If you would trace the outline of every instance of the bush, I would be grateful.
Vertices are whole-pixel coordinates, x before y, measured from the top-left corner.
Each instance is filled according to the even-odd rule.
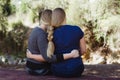
[[[21,53],[25,53],[27,45],[25,41],[27,40],[27,34],[28,28],[21,23],[22,22],[16,22],[18,23],[13,23],[12,25],[13,29],[10,31],[8,31],[6,36],[4,40],[4,45],[5,51],[3,52],[10,54],[8,53],[13,53],[11,54],[15,53],[16,54]]]
[[[34,0],[30,0],[24,1],[26,0],[21,0],[21,4],[18,6],[17,4],[15,5],[16,9],[16,14],[20,14],[18,16],[19,20],[22,20],[22,22],[26,22],[27,18],[29,19],[29,24],[32,20],[33,24],[38,16],[38,11],[44,9],[53,9],[57,7],[61,7],[66,11],[67,15],[67,20],[68,24],[76,25],[80,26],[85,33],[85,37],[87,45],[87,50],[89,56],[87,59],[91,58],[92,59],[90,56],[93,56],[93,60],[97,58],[94,58],[94,54],[96,54],[95,56],[98,54],[102,55],[101,54],[105,55],[103,57],[105,61],[103,61],[108,63],[112,61],[112,57],[114,60],[116,56],[116,59],[120,58],[120,53],[119,55],[120,49],[120,40],[119,36],[120,28],[120,0],[68,0],[38,0],[32,1]],[[7,22],[5,16],[0,12],[0,24],[1,25],[0,28],[1,28],[0,35],[1,39],[3,39],[4,43],[0,41],[1,44],[6,44],[5,47],[5,49],[7,44],[8,46],[6,50],[10,53],[16,53],[20,51],[20,52],[25,50],[24,48],[25,35],[24,35],[27,30],[25,26],[20,22],[16,23],[12,25],[13,29],[11,31],[7,32]],[[28,17],[26,16],[26,19],[23,19],[23,17],[20,17],[21,15],[28,15]],[[2,1],[2,5],[4,5],[5,1],[6,0],[0,0]],[[0,10],[1,12],[2,11],[2,7],[0,7]],[[11,0],[11,1],[15,2],[12,0]],[[8,43],[8,44],[5,43],[9,42]],[[110,60],[110,61],[106,61],[108,60]],[[118,63],[120,63],[119,60]],[[1,5],[1,1],[0,3]],[[1,45],[0,46],[1,49]]]

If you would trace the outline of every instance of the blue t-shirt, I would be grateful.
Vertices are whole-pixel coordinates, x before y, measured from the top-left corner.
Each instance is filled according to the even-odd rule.
[[[60,27],[56,29],[55,28],[53,41],[55,45],[55,54],[58,54],[69,53],[74,49],[80,49],[80,40],[84,35],[83,31],[79,28],[81,27],[69,25],[62,25],[64,26],[60,26]],[[53,63],[51,67],[53,73],[68,74],[73,73],[77,73],[77,71],[79,71],[80,66],[83,65],[82,59],[79,57],[78,58],[70,59],[64,61],[59,63]]]

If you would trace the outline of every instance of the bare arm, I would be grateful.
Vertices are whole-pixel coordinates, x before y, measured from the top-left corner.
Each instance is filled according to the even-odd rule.
[[[82,55],[86,52],[86,43],[84,37],[80,39],[80,51]]]
[[[28,58],[32,58],[32,59],[42,62],[46,62],[46,61],[43,57],[42,55],[33,54],[28,50],[27,49],[27,53],[26,53]],[[79,54],[78,50],[72,50],[71,53],[63,54],[64,61],[65,60],[72,58],[75,58],[79,56]]]

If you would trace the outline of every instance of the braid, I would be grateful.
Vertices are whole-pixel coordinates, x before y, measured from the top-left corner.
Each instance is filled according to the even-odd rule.
[[[54,33],[53,29],[55,29],[51,26],[50,26],[47,31],[48,33],[48,43],[47,56],[51,58],[52,54],[53,55],[55,47],[54,48],[54,44],[52,40],[53,38],[53,31]]]

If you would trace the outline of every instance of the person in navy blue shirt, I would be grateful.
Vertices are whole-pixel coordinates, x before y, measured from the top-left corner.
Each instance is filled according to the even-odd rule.
[[[83,55],[81,54],[85,53],[86,49],[84,37],[84,33],[83,32],[80,28],[81,27],[70,25],[66,25],[66,18],[65,18],[66,16],[64,10],[60,8],[56,8],[52,13],[52,26],[55,28],[54,32],[53,36],[54,35],[53,41],[55,46],[55,54],[59,54],[68,53],[72,51],[73,49],[77,49],[80,50],[80,54]],[[71,77],[80,76],[84,70],[84,67],[81,56],[79,57],[72,59],[66,60],[62,62],[54,63],[51,65],[51,71],[52,71],[54,75],[64,77]]]
[[[84,34],[80,28],[76,26],[67,25],[63,25],[61,26],[55,30],[54,34],[54,38],[53,41],[55,45],[55,54],[69,53],[70,52],[74,49],[78,49],[79,51],[80,47],[79,45],[80,39],[82,39]],[[51,67],[51,71],[52,71],[54,75],[58,76],[67,77],[80,76],[84,69],[84,67],[81,57],[76,58],[67,60],[66,60],[62,62],[57,63],[53,63]]]

